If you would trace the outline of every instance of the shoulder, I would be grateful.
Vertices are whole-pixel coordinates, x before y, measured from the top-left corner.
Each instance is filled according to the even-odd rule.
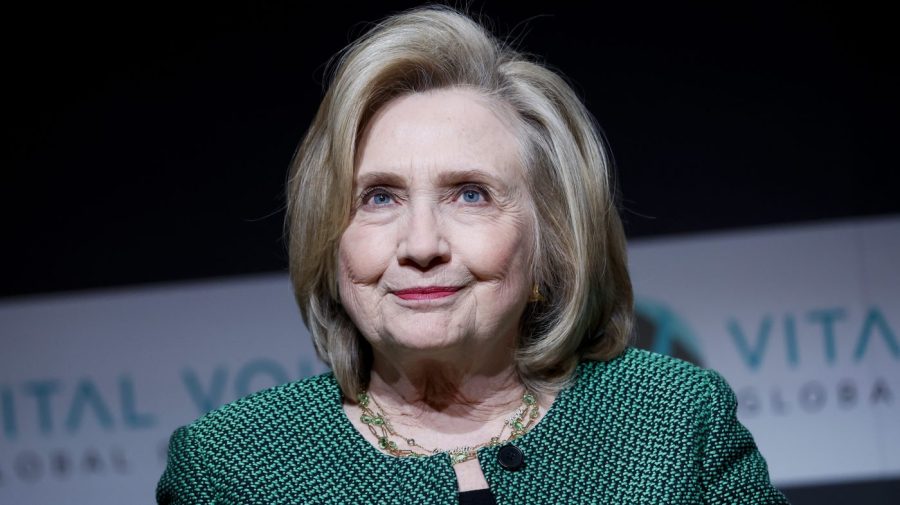
[[[167,466],[157,486],[158,503],[219,503],[222,492],[228,495],[227,503],[273,503],[281,500],[247,498],[266,491],[258,479],[268,479],[281,471],[298,475],[312,467],[306,459],[285,456],[292,455],[326,454],[330,450],[341,449],[340,442],[346,440],[345,436],[328,437],[325,432],[342,434],[350,424],[342,420],[341,392],[331,373],[282,385],[250,395],[211,411],[188,425],[176,430],[170,440]]]
[[[716,372],[673,357],[638,348],[629,347],[618,356],[608,361],[584,361],[580,368],[588,377],[595,378],[603,375],[610,379],[630,382],[645,383],[656,383],[664,381],[675,387],[689,387],[696,384],[707,384],[711,382],[717,382],[721,379]]]
[[[572,386],[557,397],[564,400],[556,417],[560,426],[579,426],[579,439],[597,439],[608,468],[628,468],[627,472],[617,473],[614,478],[624,484],[619,488],[646,491],[648,482],[667,482],[666,491],[684,493],[685,499],[662,500],[668,502],[723,504],[736,503],[783,504],[786,500],[770,483],[765,462],[757,450],[752,437],[736,418],[736,402],[729,386],[717,372],[680,360],[648,351],[630,348],[610,361],[582,361]]]
[[[331,372],[278,386],[252,394],[220,407],[202,416],[184,428],[197,437],[225,435],[232,437],[244,431],[260,432],[311,423],[315,423],[318,417],[326,417],[340,411],[341,393],[336,381]]]
[[[587,389],[600,388],[614,402],[652,408],[677,408],[681,410],[692,410],[707,407],[712,403],[733,402],[733,393],[723,378],[716,372],[676,358],[636,348],[629,348],[617,357],[605,362],[586,361],[581,364],[576,384]]]

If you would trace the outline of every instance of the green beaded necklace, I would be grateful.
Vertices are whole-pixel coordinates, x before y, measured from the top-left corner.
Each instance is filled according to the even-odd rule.
[[[522,436],[533,426],[539,414],[539,406],[535,396],[527,391],[523,394],[522,404],[504,424],[497,436],[493,437],[488,441],[474,446],[464,446],[448,450],[444,449],[428,449],[418,444],[413,438],[409,438],[397,433],[384,413],[384,409],[365,391],[358,393],[357,400],[362,412],[360,419],[368,428],[378,441],[378,446],[384,451],[396,457],[424,457],[445,452],[449,457],[452,465],[464,462],[476,458],[478,449],[485,447],[495,446],[512,441]],[[409,448],[401,449],[393,437],[401,439]],[[510,430],[509,435],[503,439],[508,426]],[[378,410],[372,410],[371,404]]]

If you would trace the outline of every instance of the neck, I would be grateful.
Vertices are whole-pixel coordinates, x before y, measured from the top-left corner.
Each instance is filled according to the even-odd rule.
[[[507,414],[521,404],[524,388],[517,376],[511,351],[501,353],[505,358],[480,360],[471,355],[467,358],[443,360],[432,354],[427,358],[391,359],[376,352],[369,384],[369,391],[389,414],[399,415],[411,420],[458,420],[487,421]]]

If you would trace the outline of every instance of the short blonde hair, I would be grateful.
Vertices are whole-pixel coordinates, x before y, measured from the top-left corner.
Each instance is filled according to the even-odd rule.
[[[472,89],[513,111],[520,126],[523,164],[535,213],[535,246],[532,276],[544,300],[530,304],[523,318],[516,357],[519,376],[526,385],[538,391],[551,392],[565,386],[580,359],[608,360],[625,349],[632,330],[633,298],[627,265],[624,233],[613,196],[609,157],[593,118],[563,78],[502,43],[468,16],[446,7],[423,7],[387,18],[349,46],[338,58],[332,79],[315,118],[292,160],[287,190],[290,273],[297,302],[320,358],[331,367],[345,395],[352,399],[368,382],[372,351],[341,305],[337,279],[337,249],[350,217],[356,150],[360,137],[374,113],[389,100],[405,94],[457,87]]]

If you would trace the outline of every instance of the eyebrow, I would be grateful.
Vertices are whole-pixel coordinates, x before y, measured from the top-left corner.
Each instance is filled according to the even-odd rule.
[[[499,188],[505,187],[497,177],[484,171],[476,169],[470,169],[468,170],[463,170],[443,172],[438,177],[437,181],[440,186],[452,186],[460,183],[469,182],[484,182]]]
[[[360,189],[372,186],[381,185],[399,187],[404,185],[404,178],[394,173],[388,172],[368,172],[361,175],[356,179],[355,184],[357,190]]]
[[[485,171],[476,169],[468,169],[466,170],[457,170],[445,171],[439,174],[437,178],[437,185],[446,187],[455,185],[466,182],[483,182],[502,189],[506,186],[499,178]],[[357,188],[364,188],[377,185],[400,187],[404,186],[406,182],[405,178],[395,173],[391,172],[376,171],[374,172],[368,172],[359,176],[355,182]]]

